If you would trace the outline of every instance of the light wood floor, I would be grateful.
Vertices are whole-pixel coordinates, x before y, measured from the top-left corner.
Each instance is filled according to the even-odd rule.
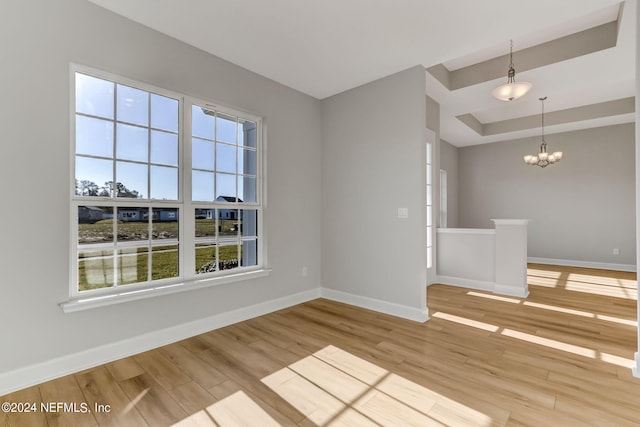
[[[135,426],[142,425],[257,426],[372,425],[571,426],[575,425],[640,426],[640,380],[632,377],[633,352],[637,351],[635,274],[585,269],[529,265],[530,296],[525,300],[441,285],[429,286],[427,300],[432,320],[419,324],[321,299],[244,322],[1,397],[0,402],[57,402],[87,404],[92,413],[58,413],[0,414],[0,425],[53,426]],[[94,403],[110,405],[110,413],[95,411]]]

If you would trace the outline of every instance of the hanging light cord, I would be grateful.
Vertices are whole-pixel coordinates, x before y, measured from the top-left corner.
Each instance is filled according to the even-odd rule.
[[[513,42],[514,41],[510,40],[510,63],[508,71],[508,83],[515,83],[515,70],[513,62]]]

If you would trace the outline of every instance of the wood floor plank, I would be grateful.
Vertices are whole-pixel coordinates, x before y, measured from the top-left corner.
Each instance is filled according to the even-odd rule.
[[[177,366],[169,360],[161,353],[161,348],[156,350],[148,351],[134,356],[135,361],[139,363],[143,368],[145,372],[149,374],[163,387],[167,390],[171,389],[189,382],[193,380]]]
[[[111,375],[104,365],[85,372],[75,375],[77,381],[84,395],[86,400],[93,408],[95,404],[109,405],[109,412],[98,412],[94,411],[93,414],[100,426],[128,427],[129,426],[149,426],[144,419],[133,405],[118,383]]]
[[[206,411],[218,426],[251,426],[278,427],[281,425],[255,402],[242,391],[238,391],[232,395],[208,407]]]
[[[194,381],[175,388],[168,392],[187,414],[192,414],[204,409],[208,406],[216,402],[218,399],[200,386],[197,382]]]
[[[137,363],[135,359],[131,357],[126,358],[122,359],[106,364],[107,368],[113,377],[118,381],[122,381],[143,374],[144,372],[143,368]]]
[[[84,395],[73,375],[69,375],[40,385],[40,391],[43,402],[60,402],[70,404],[70,410],[54,411],[46,411],[47,422],[50,427],[97,426],[97,422],[94,416],[91,412],[95,409],[89,406],[85,399]],[[85,406],[87,410],[85,413]]]
[[[204,351],[210,348],[209,344],[203,339],[201,335],[197,335],[181,341],[176,343],[181,345],[193,353],[196,354],[201,351]]]
[[[150,426],[168,426],[188,417],[188,415],[163,387],[147,373],[119,382],[122,388],[133,404]]]
[[[205,389],[209,388],[228,379],[219,371],[214,367],[209,365],[204,362],[180,343],[175,343],[163,347],[159,349],[160,353],[166,357],[169,361],[180,369],[190,378],[199,384]]]
[[[242,367],[246,372],[251,374],[258,378],[263,377],[279,369],[281,365],[265,355],[261,352],[250,347],[245,343],[240,342],[228,336],[221,331],[215,331],[205,334],[206,339],[210,340],[211,345],[215,348],[217,353],[225,353],[227,357],[234,360],[234,363]]]
[[[2,397],[0,401],[26,402],[59,401],[110,404],[110,412],[18,414],[0,412],[0,426],[130,426],[163,425],[219,427],[228,423],[298,426],[441,425],[466,426],[640,426],[640,379],[633,377],[630,369],[637,347],[637,285],[635,273],[530,264],[528,271],[530,295],[525,299],[442,285],[431,285],[427,291],[431,319],[423,324],[324,299],[310,301],[36,386]]]
[[[9,407],[9,411],[3,409],[0,413],[0,426],[7,427],[15,427],[48,426],[48,422],[46,417],[46,413],[40,410],[40,405],[42,402],[39,386],[33,386],[4,396],[0,399],[0,403],[6,403],[13,404]]]
[[[294,427],[299,425],[274,407],[258,397],[258,396],[242,388],[241,386],[233,381],[229,380],[210,389],[209,388],[209,393],[214,396],[219,400],[223,400],[235,394],[239,391],[242,391],[264,410],[283,427]]]
[[[239,385],[244,392],[259,399],[279,412],[285,417],[296,423],[301,421],[304,417],[301,413],[288,402],[282,399],[261,381],[263,377],[258,378],[245,370],[243,366],[238,364],[234,358],[222,353],[217,353],[210,349],[197,355],[205,361],[215,366],[229,378],[234,383]],[[214,389],[208,389],[212,394],[215,393]]]

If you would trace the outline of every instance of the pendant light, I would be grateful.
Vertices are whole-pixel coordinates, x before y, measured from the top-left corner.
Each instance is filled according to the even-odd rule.
[[[547,151],[547,146],[546,142],[544,138],[544,102],[548,97],[543,97],[538,99],[542,102],[542,113],[541,117],[542,127],[542,142],[540,148],[540,152],[536,155],[525,155],[523,159],[526,164],[539,166],[543,168],[551,164],[559,162],[563,156],[563,152],[559,151],[549,154]]]
[[[508,71],[508,79],[507,83],[500,86],[492,91],[492,95],[496,98],[503,101],[512,101],[526,94],[531,88],[532,84],[528,82],[515,83],[515,69],[513,63],[513,42],[511,39],[510,56],[510,63]]]

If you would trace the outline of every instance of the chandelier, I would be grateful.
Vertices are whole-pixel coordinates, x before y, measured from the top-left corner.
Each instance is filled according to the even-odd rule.
[[[492,95],[496,98],[503,101],[512,101],[526,94],[531,88],[532,84],[528,82],[515,83],[515,71],[513,61],[513,43],[511,39],[510,56],[510,63],[507,75],[508,79],[507,83],[498,87],[492,91]]]
[[[542,102],[542,113],[541,117],[542,125],[542,142],[540,148],[540,152],[536,155],[524,155],[524,163],[531,165],[536,165],[544,168],[550,164],[560,161],[563,155],[561,151],[554,152],[550,155],[547,151],[547,146],[546,142],[544,138],[544,102],[548,97],[543,97],[538,99]]]

